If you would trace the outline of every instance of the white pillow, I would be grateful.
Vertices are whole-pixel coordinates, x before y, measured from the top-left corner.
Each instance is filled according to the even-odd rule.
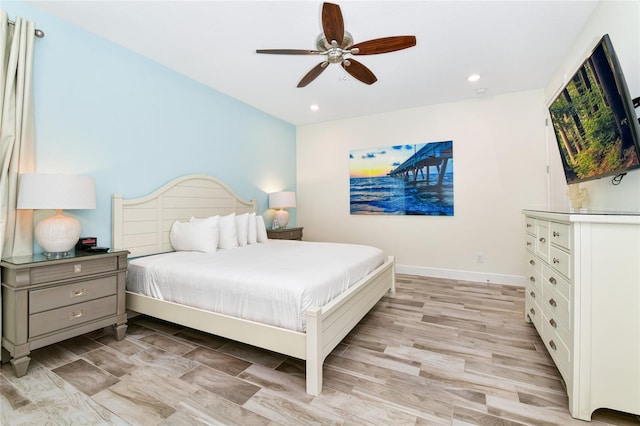
[[[219,217],[217,214],[216,216],[212,216],[204,218],[197,218],[193,216],[189,219],[189,222],[193,222],[200,221],[208,220],[212,219],[216,221],[216,224],[219,218]]]
[[[237,215],[235,217],[238,245],[241,247],[248,245],[248,234],[249,216],[248,212],[243,214]]]
[[[257,243],[257,225],[256,214],[257,213],[253,212],[249,214],[248,221],[248,226],[247,243],[249,244],[253,244]]]
[[[268,238],[265,225],[264,218],[261,216],[256,216],[257,228],[257,242],[260,243],[264,243],[268,241]]]
[[[218,221],[219,240],[218,244],[218,248],[223,249],[230,249],[238,247],[237,231],[236,227],[235,218],[235,213],[232,213],[226,216],[221,216]]]
[[[170,243],[175,251],[183,251],[216,252],[218,245],[218,219],[214,217],[195,221],[185,222],[177,221],[173,223],[170,233]]]

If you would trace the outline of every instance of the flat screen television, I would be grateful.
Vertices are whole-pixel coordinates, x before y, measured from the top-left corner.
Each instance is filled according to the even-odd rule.
[[[571,184],[604,177],[621,175],[627,171],[640,167],[640,127],[629,91],[611,41],[608,35],[604,35],[589,56],[549,106],[549,110],[564,169],[567,184]]]

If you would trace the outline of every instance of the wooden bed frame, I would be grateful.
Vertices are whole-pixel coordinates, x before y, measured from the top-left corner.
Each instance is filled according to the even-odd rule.
[[[317,396],[322,390],[322,366],[326,357],[353,328],[386,293],[395,294],[395,267],[394,258],[390,256],[384,263],[327,305],[308,309],[305,313],[307,333],[294,331],[156,299],[126,291],[126,306],[128,310],[144,314],[297,358],[306,360],[306,392]],[[192,217],[204,217],[256,211],[256,202],[241,199],[225,184],[217,179],[206,175],[187,175],[176,179],[150,194],[140,198],[126,200],[120,195],[112,195],[112,248],[129,250],[131,257],[135,257],[172,251],[169,239],[171,225],[177,220],[185,221]]]

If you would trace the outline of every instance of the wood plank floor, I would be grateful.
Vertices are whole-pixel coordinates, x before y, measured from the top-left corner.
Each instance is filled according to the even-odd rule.
[[[569,417],[566,398],[559,374],[532,326],[523,321],[524,289],[517,287],[398,275],[396,298],[384,297],[325,361],[323,394],[313,398],[304,392],[304,362],[146,317],[131,319],[125,340],[117,341],[104,331],[94,332],[34,351],[27,376],[16,378],[9,364],[0,368],[1,402],[0,424],[6,425],[74,424],[161,425],[235,424],[240,425],[294,425],[317,424],[358,425],[551,425],[588,424]],[[640,424],[637,416],[603,410],[595,413],[592,424]]]

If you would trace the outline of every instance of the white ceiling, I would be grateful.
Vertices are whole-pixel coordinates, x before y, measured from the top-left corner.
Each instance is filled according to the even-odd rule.
[[[31,5],[127,48],[228,95],[293,124],[300,125],[511,92],[545,87],[598,2],[595,1],[560,0],[536,1],[339,1],[347,30],[353,35],[355,42],[393,35],[416,35],[417,47],[386,54],[361,56],[357,58],[377,75],[378,81],[369,87],[346,74],[338,64],[333,64],[306,88],[296,88],[298,81],[322,59],[316,56],[259,55],[254,50],[276,48],[315,49],[315,40],[321,31],[321,1],[28,1]],[[468,83],[467,75],[478,72],[482,78],[476,83]],[[320,105],[319,111],[312,112],[309,107],[313,103]],[[477,88],[487,88],[486,95],[477,95]]]

